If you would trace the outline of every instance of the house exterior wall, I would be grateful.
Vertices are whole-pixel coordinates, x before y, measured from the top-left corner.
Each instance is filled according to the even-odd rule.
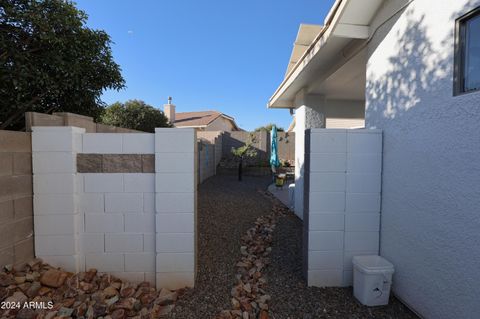
[[[305,176],[304,239],[304,271],[309,286],[351,286],[353,279],[352,257],[358,255],[378,255],[380,219],[382,132],[378,130],[316,129],[311,129],[306,131],[305,154]]]
[[[220,116],[211,123],[205,128],[205,131],[234,131],[235,129],[231,121],[221,116]]]
[[[324,106],[321,111],[325,114],[325,128],[341,129],[354,128],[363,128],[365,123],[364,117],[365,117],[365,101],[341,100],[329,100],[327,99]]]
[[[33,127],[32,140],[33,157],[35,254],[47,262],[74,272],[94,268],[134,282],[146,281],[156,283],[157,287],[177,288],[194,285],[195,263],[195,248],[196,177],[197,173],[195,133],[194,129],[156,129],[156,133],[85,133],[85,129],[73,127]]]
[[[480,137],[478,129],[480,118],[480,91],[453,97],[453,81],[455,30],[455,20],[480,5],[479,0],[438,1],[415,1],[378,30],[368,47],[366,102],[366,127],[383,129],[383,176],[382,183],[381,254],[394,264],[393,292],[422,316],[426,318],[477,318],[480,308],[478,298],[480,294],[478,265],[480,265],[480,253],[478,247],[480,240],[480,220],[478,215],[480,204]],[[387,1],[371,25],[374,30],[407,1]]]

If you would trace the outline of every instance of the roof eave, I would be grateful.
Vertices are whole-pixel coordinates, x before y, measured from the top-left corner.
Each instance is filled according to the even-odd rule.
[[[325,25],[319,34],[297,63],[286,76],[268,101],[267,108],[296,108],[294,99],[290,90],[288,98],[286,93],[303,72],[311,66],[311,61],[318,58],[329,44],[334,36],[338,38],[367,39],[370,34],[369,26],[354,25],[342,22],[342,16],[348,5],[356,0],[337,0],[327,16],[325,20]],[[376,7],[375,2],[382,2],[380,1],[372,1],[373,7],[372,18],[376,11]]]

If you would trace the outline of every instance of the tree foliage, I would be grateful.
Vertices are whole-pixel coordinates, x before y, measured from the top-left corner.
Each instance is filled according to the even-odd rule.
[[[100,119],[102,123],[126,128],[149,132],[154,132],[155,127],[171,127],[171,125],[162,111],[151,106],[140,100],[130,100],[124,103],[117,102],[107,107],[102,115]]]
[[[110,36],[103,31],[86,28],[87,14],[76,8],[73,2],[66,0],[2,0],[0,6],[0,128],[17,127],[22,120],[24,111],[35,111],[47,113],[55,111],[71,112],[98,118],[105,106],[100,97],[104,89],[120,89],[124,87],[124,82],[119,65],[113,61]]]
[[[241,146],[237,148],[232,148],[231,151],[233,155],[241,160],[245,158],[252,158],[257,156],[257,152],[255,147],[253,146],[256,142],[254,134],[250,133],[250,134],[244,145]]]
[[[271,131],[273,126],[275,125],[277,127],[277,131],[282,132],[286,131],[285,130],[284,128],[280,127],[277,125],[273,123],[269,123],[269,124],[259,127],[254,130],[256,132],[262,131],[266,131],[270,132]]]

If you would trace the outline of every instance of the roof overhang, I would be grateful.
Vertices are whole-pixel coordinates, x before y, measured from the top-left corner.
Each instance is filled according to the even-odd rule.
[[[359,43],[364,42],[370,37],[370,22],[384,0],[337,0],[331,9],[324,22],[324,27],[318,29],[318,34],[310,45],[296,61],[294,65],[289,64],[285,78],[269,100],[267,107],[272,108],[296,108],[294,101],[296,94],[301,90],[307,90],[312,83],[320,83],[334,73],[348,61],[346,51],[352,51]]]

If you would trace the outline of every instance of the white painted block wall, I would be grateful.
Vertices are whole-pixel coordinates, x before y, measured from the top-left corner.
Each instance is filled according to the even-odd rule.
[[[156,128],[155,133],[155,157],[157,163],[165,157],[177,164],[168,166],[160,165],[155,165],[155,189],[156,241],[156,287],[166,287],[172,289],[187,286],[193,287],[195,274],[195,254],[196,194],[197,176],[196,155],[197,149],[196,134],[194,129],[178,129]]]
[[[195,133],[194,129],[157,129],[155,134],[129,133],[85,133],[84,129],[69,127],[34,127],[32,136],[34,187],[34,215],[36,255],[54,265],[76,272],[95,267],[101,272],[108,272],[121,278],[136,282],[143,281],[156,282],[158,287],[176,288],[194,285],[195,257],[195,212],[196,206]],[[76,173],[76,157],[77,153],[120,154],[155,154],[156,173]]]
[[[305,190],[305,228],[308,247],[305,267],[309,286],[350,286],[352,282],[352,257],[356,255],[378,254],[379,244],[382,134],[380,130],[311,129],[307,131],[306,168],[305,173],[308,184]]]
[[[155,229],[153,204],[155,187],[155,174],[151,173],[78,173],[77,178],[83,187],[79,200],[79,206],[84,218],[84,228],[80,240],[80,246],[85,258],[85,269],[96,268],[101,272],[108,272],[119,277],[133,281],[149,281],[154,282],[155,274]],[[82,153],[93,154],[153,154],[154,146],[154,134],[134,133],[127,134],[109,133],[83,133]]]
[[[83,217],[78,207],[79,197],[81,186],[76,179],[76,154],[82,150],[82,136],[85,132],[84,128],[66,127],[35,127],[32,136],[33,191],[34,195],[34,219],[35,251],[36,255],[51,263],[72,271],[80,271],[84,269],[84,262],[81,249],[78,245],[83,223]]]

